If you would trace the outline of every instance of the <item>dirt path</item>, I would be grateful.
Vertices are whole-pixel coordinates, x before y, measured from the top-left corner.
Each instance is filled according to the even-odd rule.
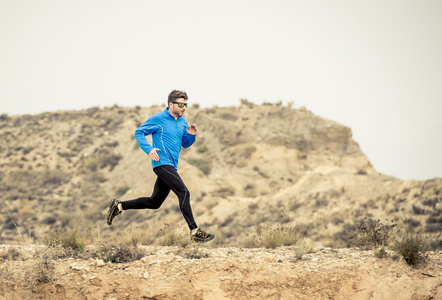
[[[38,264],[35,253],[39,253],[45,247],[30,246],[19,248],[21,258],[16,260],[5,259],[0,265],[2,281],[0,285],[0,299],[191,299],[380,299],[442,299],[442,252],[428,254],[427,264],[416,269],[410,267],[402,260],[394,260],[390,258],[376,258],[372,251],[365,251],[354,249],[319,249],[316,253],[304,255],[301,259],[297,259],[294,249],[280,248],[274,250],[262,249],[220,248],[187,248],[150,246],[145,248],[147,255],[140,260],[130,263],[105,263],[101,260],[65,258],[55,260],[55,267],[51,280],[47,283],[32,282],[42,264]],[[0,251],[6,249],[12,246],[0,246]]]

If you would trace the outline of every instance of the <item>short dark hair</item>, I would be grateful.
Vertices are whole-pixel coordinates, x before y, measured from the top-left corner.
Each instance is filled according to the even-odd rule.
[[[168,99],[168,103],[173,102],[174,102],[178,99],[182,98],[186,100],[188,100],[188,96],[187,96],[186,92],[178,90],[174,90],[169,94]]]

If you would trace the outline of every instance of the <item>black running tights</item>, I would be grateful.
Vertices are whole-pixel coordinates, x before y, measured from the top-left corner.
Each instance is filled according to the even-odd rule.
[[[198,228],[193,216],[190,204],[190,193],[174,167],[169,165],[162,165],[154,169],[154,171],[158,177],[155,183],[153,192],[151,197],[142,197],[132,200],[122,202],[122,206],[123,210],[134,209],[158,209],[166,199],[171,189],[177,195],[179,202],[180,211],[181,211],[188,225],[191,230]]]

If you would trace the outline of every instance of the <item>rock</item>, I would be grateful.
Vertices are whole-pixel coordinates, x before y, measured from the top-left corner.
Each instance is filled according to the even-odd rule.
[[[24,261],[29,260],[33,258],[33,255],[29,253],[25,252],[21,254],[21,256]]]
[[[227,276],[224,276],[217,278],[221,281],[227,280],[231,280],[231,278]]]
[[[95,265],[98,267],[102,267],[106,265],[104,261],[105,260],[99,259],[95,261]]]
[[[89,266],[83,265],[78,265],[75,263],[74,263],[70,265],[70,268],[77,271],[87,271],[87,273],[90,269]]]

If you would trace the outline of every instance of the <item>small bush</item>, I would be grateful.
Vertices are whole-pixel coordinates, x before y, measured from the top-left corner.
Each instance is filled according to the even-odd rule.
[[[43,172],[42,172],[39,179],[41,187],[52,188],[56,187],[69,181],[70,179],[70,175],[59,170],[51,170]]]
[[[232,121],[236,121],[238,118],[239,117],[233,114],[228,112],[225,112],[220,114],[220,118],[221,118],[225,120]]]
[[[189,159],[188,161],[190,164],[195,166],[200,170],[206,175],[209,175],[211,171],[212,166],[210,161],[207,159]]]
[[[78,155],[73,152],[58,152],[58,155],[61,157],[65,158],[76,157],[74,156]]]
[[[433,246],[433,239],[429,235],[425,235],[422,227],[416,228],[409,224],[408,223],[403,233],[399,232],[399,236],[394,239],[394,244],[393,248],[397,253],[401,255],[408,264],[414,267],[421,263],[425,261],[425,257],[424,252],[431,250]]]
[[[416,206],[418,205],[413,204],[412,208],[413,212],[413,214],[418,215],[431,215],[432,211],[432,210],[427,209]]]
[[[83,233],[76,227],[71,228],[67,226],[60,229],[56,229],[48,232],[47,235],[42,238],[42,242],[49,247],[58,247],[60,246],[65,249],[69,249],[78,252],[83,252],[88,242],[88,240],[84,232]]]
[[[102,183],[106,181],[107,181],[107,179],[102,172],[94,171],[89,174],[85,176],[85,181],[89,183]]]
[[[302,256],[306,254],[313,253],[314,251],[314,249],[309,245],[306,242],[302,241],[297,244],[295,250],[296,256],[297,258],[301,258]]]
[[[122,196],[128,191],[130,190],[130,187],[128,186],[123,186],[119,188],[118,188],[116,192],[116,197],[118,198]]]
[[[53,216],[49,216],[45,218],[42,221],[43,224],[51,225],[55,223],[56,223],[57,219],[57,218]]]
[[[267,248],[275,248],[281,246],[290,246],[300,244],[303,242],[303,238],[299,228],[295,227],[281,225],[279,224],[275,226],[271,224],[256,227],[256,231],[257,235],[255,237],[255,241],[259,246],[263,246]]]
[[[108,166],[111,168],[108,170],[112,171],[114,168],[114,167],[118,165],[120,159],[122,159],[122,157],[121,155],[113,154],[107,154],[100,158],[101,163],[100,168],[104,168]]]
[[[202,145],[198,145],[196,148],[196,151],[199,153],[203,153],[208,151],[208,146],[205,144],[200,144]]]
[[[385,249],[386,248],[382,247],[378,249],[374,252],[375,257],[380,258],[384,258],[388,256],[388,254]]]
[[[185,237],[181,234],[173,230],[166,232],[164,235],[159,238],[158,243],[162,246],[177,246],[184,247],[190,244],[190,239]]]
[[[99,159],[95,158],[88,158],[90,159],[86,159],[83,163],[83,166],[87,169],[93,172],[97,171],[98,167],[100,164],[100,163]]]
[[[232,223],[236,218],[237,217],[237,213],[235,213],[227,217],[224,221],[225,222],[220,223],[219,226],[220,228],[225,227]]]
[[[235,189],[233,187],[229,186],[227,187],[220,188],[215,191],[214,191],[212,195],[216,197],[220,197],[224,198],[230,196],[234,196],[235,194]]]
[[[254,184],[247,184],[244,188],[244,196],[251,198],[253,198],[257,196],[257,192],[256,187]]]
[[[358,225],[349,226],[345,226],[344,230],[341,234],[340,238],[346,243],[348,247],[356,246],[357,247],[377,247],[384,246],[392,236],[393,230],[397,225],[392,222],[391,220],[389,224],[384,224],[379,220],[375,221],[371,219],[365,219],[360,221]]]
[[[257,147],[256,146],[252,144],[247,144],[249,145],[245,145],[243,151],[243,156],[246,158],[250,158],[253,153],[257,150]]]
[[[7,249],[9,250],[0,253],[0,258],[4,259],[5,260],[18,260],[21,258],[21,254],[20,253],[16,248],[12,247],[11,247]]]
[[[26,147],[22,149],[23,154],[25,155],[31,152],[35,147],[31,146],[27,147]]]
[[[55,251],[56,250],[48,248],[36,254],[35,262],[35,266],[31,270],[25,274],[26,282],[31,286],[36,286],[43,283],[48,283],[53,281],[55,277],[55,265],[53,260],[56,256]]]

